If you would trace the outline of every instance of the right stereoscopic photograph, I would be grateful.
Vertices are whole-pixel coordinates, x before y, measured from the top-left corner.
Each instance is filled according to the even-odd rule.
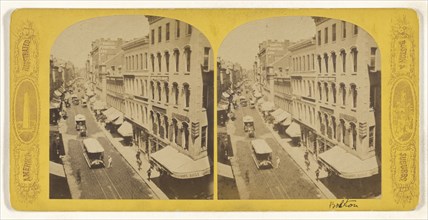
[[[321,17],[276,17],[268,19],[258,20],[237,27],[225,38],[218,52],[217,65],[218,199],[372,199],[381,197],[381,59],[379,48],[370,34],[360,27],[347,21]]]

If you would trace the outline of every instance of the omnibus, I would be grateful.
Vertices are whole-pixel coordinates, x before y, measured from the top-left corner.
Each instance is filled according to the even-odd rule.
[[[272,159],[272,150],[266,142],[265,140],[261,139],[251,140],[252,150],[252,156],[255,163],[258,169],[265,168],[273,168]]]
[[[89,167],[89,168],[104,167],[105,165],[103,160],[104,158],[104,149],[101,145],[96,139],[92,138],[87,138],[83,140],[83,146],[82,144],[83,150],[83,154],[86,161]]]

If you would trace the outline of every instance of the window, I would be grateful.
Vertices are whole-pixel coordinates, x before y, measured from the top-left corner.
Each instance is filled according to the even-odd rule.
[[[189,23],[187,26],[187,35],[193,34],[192,33],[192,27]]]
[[[328,87],[328,83],[326,83],[328,82],[324,83],[325,92],[326,98],[326,102],[330,101],[329,100],[329,93],[328,95],[329,90]]]
[[[153,74],[155,71],[154,67],[155,65],[155,58],[153,54],[151,54],[151,58],[152,70]]]
[[[344,21],[342,21],[342,38],[346,38],[346,22]]]
[[[161,83],[159,82],[157,82],[157,87],[158,97],[158,101],[161,101],[162,100],[162,96],[161,91],[162,93]]]
[[[327,74],[328,72],[328,55],[326,54],[324,54],[325,68]]]
[[[155,98],[155,93],[154,88],[155,90],[154,86],[154,82],[152,80],[150,83],[152,97],[152,100],[156,99]]]
[[[378,87],[376,85],[372,85],[371,87],[370,85],[370,108],[373,109],[375,108],[375,104],[377,101],[378,94],[379,90],[378,92]]]
[[[186,62],[186,72],[190,72],[191,66],[191,51],[189,47],[188,46],[185,50]]]
[[[375,130],[375,126],[370,126],[369,129],[369,148],[374,148],[375,143],[374,142],[375,135],[374,137]]]
[[[170,37],[170,23],[167,23],[166,26],[166,41],[169,41]]]
[[[175,62],[175,71],[178,72],[179,72],[179,60],[180,54],[179,50],[174,50]]]
[[[210,49],[209,47],[205,47],[204,50],[204,59],[203,64],[204,70],[208,70],[209,68],[209,61]]]
[[[161,72],[162,70],[162,61],[161,63],[162,57],[160,53],[157,54],[158,66],[158,72]]]
[[[310,57],[311,56],[307,55],[307,70],[310,70],[311,66],[310,68]]]
[[[162,27],[160,27],[162,26],[158,27],[158,42],[161,42],[162,40]]]
[[[323,72],[321,70],[321,59],[322,59],[320,55],[317,56],[317,57],[319,68],[319,73]]]
[[[151,44],[154,44],[155,40],[155,31],[153,28],[151,31]]]
[[[329,124],[329,118],[327,114],[325,114],[326,130],[327,130],[326,134],[327,132],[327,137],[331,139],[332,139],[332,129]]]
[[[312,97],[312,88],[310,80],[308,83],[308,93],[309,97]]]
[[[354,35],[357,35],[358,33],[358,26],[356,25],[354,25],[353,31]]]
[[[165,96],[165,102],[168,103],[169,103],[169,87],[168,82],[165,82],[164,86]]]
[[[321,30],[319,30],[317,35],[318,39],[318,45],[321,45]]]
[[[333,99],[333,103],[336,103],[336,92],[337,94],[336,87],[336,86],[333,82],[332,87],[332,91]]]
[[[346,71],[346,53],[343,49],[340,54],[342,59],[342,72],[345,73]]]
[[[356,150],[357,144],[357,134],[356,125],[354,123],[350,123],[352,138],[352,149],[355,150]]]
[[[351,52],[353,59],[353,71],[356,72],[357,72],[357,68],[358,62],[357,64],[358,58],[357,58],[358,56],[358,52],[356,48],[353,48],[351,51]]]
[[[346,102],[346,89],[344,84],[343,83],[340,85],[340,89],[342,96],[342,105],[345,106]]]
[[[180,21],[176,20],[175,22],[176,32],[176,38],[179,38],[180,36]]]
[[[333,66],[333,72],[336,73],[336,54],[334,51],[331,55]]]
[[[336,129],[337,127],[336,122],[336,118],[332,116],[331,118],[332,124],[333,135],[333,139],[336,139]]]
[[[336,24],[333,24],[332,27],[332,41],[335,42],[336,40]]]
[[[166,70],[166,72],[169,72],[169,60],[170,56],[169,52],[165,52],[165,56],[164,54],[165,58]]]
[[[144,69],[146,69],[147,71],[148,67],[148,55],[149,54],[145,53],[145,62]]]
[[[353,84],[351,86],[351,93],[353,98],[352,101],[352,107],[355,108],[357,107],[357,93],[356,86],[357,85]]]
[[[345,122],[342,118],[340,121],[341,129],[341,141],[344,145],[345,144],[347,143],[346,138],[346,131]]]
[[[179,143],[178,138],[178,134],[179,130],[178,127],[178,123],[176,119],[174,119],[172,120],[173,126],[173,137],[172,141],[178,145]]]
[[[165,134],[164,131],[164,127],[162,126],[162,122],[161,115],[159,114],[157,114],[157,120],[158,118],[157,122],[159,129],[159,134],[160,138],[164,139],[165,135],[164,137]]]
[[[202,150],[206,150],[207,148],[207,132],[208,128],[207,126],[203,126],[202,128],[201,137],[201,146]]]
[[[143,67],[143,54],[140,54],[140,68],[142,71]]]
[[[375,70],[376,66],[376,53],[377,49],[376,47],[372,47],[371,49],[370,64],[370,70]]]
[[[185,107],[188,108],[189,108],[190,102],[190,89],[189,84],[184,84],[183,86],[185,87],[183,87],[185,98]]]
[[[316,69],[315,68],[315,65],[314,67],[315,63],[313,62],[315,62],[314,58],[314,54],[310,55],[312,56],[312,70]]]
[[[322,93],[321,82],[318,82],[319,97],[320,100],[322,100]]]
[[[184,146],[183,146],[185,150],[188,150],[189,148],[189,138],[190,134],[189,129],[189,125],[187,123],[183,122],[182,125],[183,130],[184,134]]]
[[[173,83],[173,90],[175,101],[175,105],[178,105],[179,95],[179,90],[178,85],[177,83]]]
[[[324,39],[325,37],[324,42],[326,45],[328,42],[328,27],[326,27],[325,30],[325,36]]]

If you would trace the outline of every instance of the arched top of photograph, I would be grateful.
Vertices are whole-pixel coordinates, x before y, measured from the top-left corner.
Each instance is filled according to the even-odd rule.
[[[82,71],[86,68],[99,68],[99,71],[104,71],[110,75],[118,75],[133,71],[142,70],[159,73],[165,72],[189,74],[198,69],[205,72],[213,70],[212,54],[210,43],[202,33],[191,25],[185,22],[171,18],[147,15],[116,15],[110,16],[98,17],[81,21],[70,26],[59,35],[51,49],[51,62],[60,66],[71,66]],[[145,58],[141,58],[134,54],[138,49]],[[161,64],[157,59],[163,59]],[[181,59],[174,58],[181,55]],[[132,53],[128,58],[127,53]],[[192,61],[197,58],[201,60]],[[171,65],[168,64],[171,59]]]
[[[267,63],[279,63],[284,62],[285,57],[290,56],[294,53],[298,53],[304,50],[314,50],[315,58],[319,57],[323,58],[326,53],[328,58],[337,57],[342,53],[351,54],[355,51],[359,51],[363,54],[367,52],[367,57],[375,57],[370,68],[380,70],[380,52],[376,43],[369,33],[364,30],[357,25],[346,21],[331,18],[308,16],[285,16],[283,17],[275,17],[257,20],[241,25],[229,33],[220,46],[217,59],[219,64],[229,65],[233,64],[238,65],[244,69],[251,70],[260,62],[260,58],[264,59],[262,55],[266,52]],[[282,68],[282,69],[275,74],[280,76],[287,74],[291,67]],[[369,51],[361,51],[363,45],[372,45],[365,48]],[[374,62],[376,58],[379,62]]]

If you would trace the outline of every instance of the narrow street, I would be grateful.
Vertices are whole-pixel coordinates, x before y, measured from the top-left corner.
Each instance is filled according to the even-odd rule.
[[[112,145],[100,129],[87,107],[72,104],[67,110],[68,117],[65,126],[63,124],[63,137],[66,155],[63,159],[66,172],[69,182],[71,191],[73,198],[88,199],[157,199],[154,193],[114,147]],[[83,154],[82,146],[81,145],[83,138],[79,136],[75,128],[74,116],[77,114],[82,114],[86,117],[87,133],[87,137],[96,138],[105,149],[104,156],[104,160],[107,167],[107,157],[112,156],[112,168],[104,168],[90,169],[85,160]]]
[[[244,182],[249,199],[307,199],[326,198],[317,187],[306,175],[274,138],[258,113],[256,109],[251,109],[248,107],[240,107],[235,111],[236,119],[233,121],[229,121],[227,127],[232,139],[232,143],[235,155],[235,159],[240,167],[233,167],[235,174],[238,169],[241,176],[237,178],[243,178],[244,181],[237,180],[237,182]],[[258,169],[255,164],[251,155],[251,145],[250,141],[254,138],[249,138],[247,133],[245,133],[242,118],[246,115],[254,117],[255,131],[255,139],[264,139],[272,149],[273,153],[272,155],[274,168],[270,169]],[[276,157],[280,157],[280,163],[277,169]]]

